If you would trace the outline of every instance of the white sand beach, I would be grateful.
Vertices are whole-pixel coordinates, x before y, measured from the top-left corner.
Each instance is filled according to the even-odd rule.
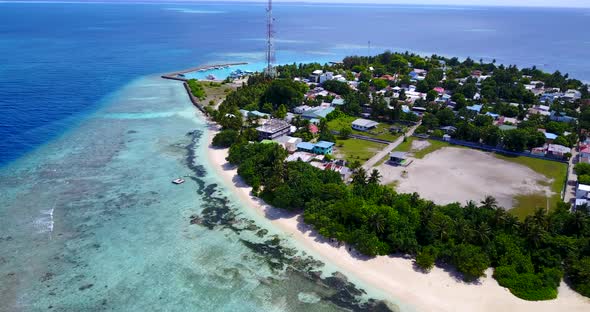
[[[467,284],[459,280],[447,270],[436,267],[429,273],[422,273],[414,270],[412,260],[401,257],[387,256],[368,258],[359,255],[345,246],[338,247],[318,235],[306,225],[302,223],[300,216],[291,214],[264,204],[261,200],[250,195],[251,189],[244,184],[237,175],[237,170],[227,163],[225,159],[228,153],[227,149],[208,148],[206,155],[213,168],[224,183],[231,190],[247,205],[257,213],[270,219],[273,224],[305,248],[320,256],[322,260],[331,264],[342,272],[387,295],[419,311],[524,311],[549,312],[558,311],[590,311],[590,300],[576,293],[562,282],[557,299],[549,301],[531,302],[519,299],[497,283],[491,276],[492,270],[488,270],[486,278],[481,278],[478,284]],[[209,146],[217,128],[213,125],[208,133],[208,142]]]

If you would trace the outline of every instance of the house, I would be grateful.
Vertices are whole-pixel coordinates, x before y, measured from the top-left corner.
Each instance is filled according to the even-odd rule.
[[[331,155],[333,151],[333,148],[335,144],[332,142],[322,141],[320,141],[314,145],[313,153],[321,155]]]
[[[257,111],[249,111],[247,115],[251,118],[268,118],[271,116],[268,114]]]
[[[569,101],[574,101],[580,99],[581,99],[582,95],[580,91],[572,89],[568,89],[563,96],[563,98]]]
[[[292,153],[296,151],[297,151],[297,145],[302,142],[302,139],[285,135],[274,139],[273,141],[277,142],[278,143],[289,152]]]
[[[391,152],[390,154],[389,161],[395,165],[404,165],[407,161],[407,153],[401,152]]]
[[[302,114],[302,118],[310,120],[315,119],[319,119],[326,118],[327,115],[335,110],[335,108],[334,107],[330,107],[324,108],[318,107],[320,108],[316,108],[309,110],[306,111]]]
[[[334,142],[320,141],[320,142],[313,144],[315,143],[305,142],[301,142],[297,144],[297,149],[298,151],[310,153],[318,155],[331,155],[333,151]]]
[[[553,144],[548,144],[547,151],[547,156],[551,156],[561,158],[566,158],[566,154],[570,154],[571,156],[571,149],[567,147],[561,145]]]
[[[487,112],[485,115],[492,117],[495,120],[497,120],[500,116],[501,115],[497,114],[491,112]]]
[[[286,160],[288,162],[301,161],[305,162],[309,162],[316,158],[317,155],[311,153],[298,151],[288,156]]]
[[[302,105],[294,108],[294,113],[298,114],[302,114],[309,110],[313,109],[313,107],[306,105]]]
[[[582,199],[589,200],[590,198],[590,185],[580,184],[578,184],[576,188],[576,199]]]
[[[560,92],[547,92],[543,94],[542,94],[540,98],[540,102],[551,103],[553,103],[553,101],[564,96],[564,94]]]
[[[310,132],[311,133],[315,135],[315,134],[319,133],[319,129],[317,125],[313,123],[310,123],[308,128]]]
[[[333,80],[334,74],[335,73],[329,72],[324,73],[322,70],[316,70],[312,72],[312,73],[308,78],[310,82],[315,83],[321,84],[329,80]]]
[[[583,146],[585,147],[581,147],[580,150],[579,156],[580,162],[586,163],[590,163],[590,146]]]
[[[352,122],[352,128],[356,130],[363,131],[367,131],[376,127],[380,123],[371,120],[363,119],[356,119],[356,120]]]
[[[313,143],[307,142],[301,142],[297,144],[297,150],[302,152],[313,153],[314,145]]]
[[[543,147],[536,147],[530,150],[533,155],[540,156],[545,156],[546,152],[546,146],[541,146]]]
[[[481,110],[483,107],[483,105],[473,105],[471,106],[467,106],[466,109],[472,111],[473,111],[479,114]]]
[[[453,126],[447,126],[439,128],[439,129],[443,131],[447,134],[452,134],[456,132],[457,130],[457,128]]]
[[[557,135],[552,133],[544,132],[544,133],[547,143],[551,143],[559,136]]]
[[[413,106],[411,109],[413,113],[419,116],[422,116],[427,110],[427,109],[423,107]]]
[[[414,69],[413,71],[409,73],[410,79],[416,81],[425,79],[427,74],[427,71],[422,69]]]
[[[576,121],[576,118],[568,116],[564,113],[557,112],[555,111],[551,111],[550,116],[550,120],[553,121],[569,123]]]
[[[344,105],[345,104],[345,100],[342,98],[335,98],[331,103],[331,105],[335,107]]]
[[[270,119],[264,124],[256,129],[259,135],[259,139],[262,140],[268,139],[270,140],[286,135],[290,133],[291,125],[285,121],[280,119]]]
[[[437,87],[433,88],[433,90],[440,94],[443,94],[445,91],[445,89],[441,87]]]

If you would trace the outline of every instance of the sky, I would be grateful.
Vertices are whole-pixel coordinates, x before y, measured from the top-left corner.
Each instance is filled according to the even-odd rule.
[[[424,5],[469,5],[498,6],[548,7],[573,7],[590,8],[590,0],[273,0],[273,2],[296,2],[319,3],[380,3],[401,4]],[[237,2],[266,2],[266,0],[224,0],[224,2],[228,1]],[[186,1],[196,1],[219,2],[215,0],[175,0],[179,2]]]
[[[371,3],[378,4],[400,4],[423,5],[446,5],[469,6],[495,6],[540,7],[553,7],[576,8],[590,8],[590,0],[273,0],[273,2],[293,2],[316,3],[352,3],[367,4]],[[267,2],[267,0],[172,0],[59,0],[55,1],[49,0],[0,0],[0,3],[5,2],[144,2],[148,3],[167,2],[175,2],[179,3],[184,2]]]

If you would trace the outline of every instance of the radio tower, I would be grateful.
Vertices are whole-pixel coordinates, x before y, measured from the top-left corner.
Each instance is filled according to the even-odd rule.
[[[267,45],[266,58],[267,64],[266,73],[270,78],[275,77],[276,73],[274,66],[275,59],[274,40],[274,34],[273,25],[274,19],[272,15],[272,0],[269,0],[267,8]]]

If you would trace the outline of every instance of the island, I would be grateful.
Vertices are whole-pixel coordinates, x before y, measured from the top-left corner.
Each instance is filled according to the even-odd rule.
[[[515,296],[513,301],[488,303],[490,307],[505,308],[532,307],[549,311],[559,305],[524,305],[526,301],[558,300],[558,289],[574,298],[565,305],[574,310],[589,306],[589,300],[572,292],[564,283],[583,296],[590,297],[590,139],[590,94],[588,86],[557,71],[551,74],[535,68],[520,68],[472,60],[387,51],[372,57],[351,56],[330,64],[297,64],[277,66],[277,78],[253,73],[247,80],[228,89],[221,103],[210,102],[202,108],[213,121],[210,159],[229,175],[229,183],[236,183],[233,174],[240,175],[238,186],[244,200],[258,207],[273,219],[283,219],[286,231],[303,227],[301,237],[336,250],[333,260],[347,266],[337,255],[345,253],[365,261],[391,255],[412,262],[414,271],[425,273],[440,269],[461,280],[465,287],[485,287],[491,296],[505,296],[487,278],[492,277]],[[205,100],[208,89],[221,88],[223,84],[189,81],[194,97]],[[421,297],[428,309],[428,294],[409,294],[399,284],[392,283],[397,295]],[[373,276],[371,280],[384,283],[410,273],[399,271],[400,276]],[[486,298],[465,299],[474,309]],[[451,295],[452,290],[440,290],[439,296]],[[451,306],[444,309],[467,310]]]

